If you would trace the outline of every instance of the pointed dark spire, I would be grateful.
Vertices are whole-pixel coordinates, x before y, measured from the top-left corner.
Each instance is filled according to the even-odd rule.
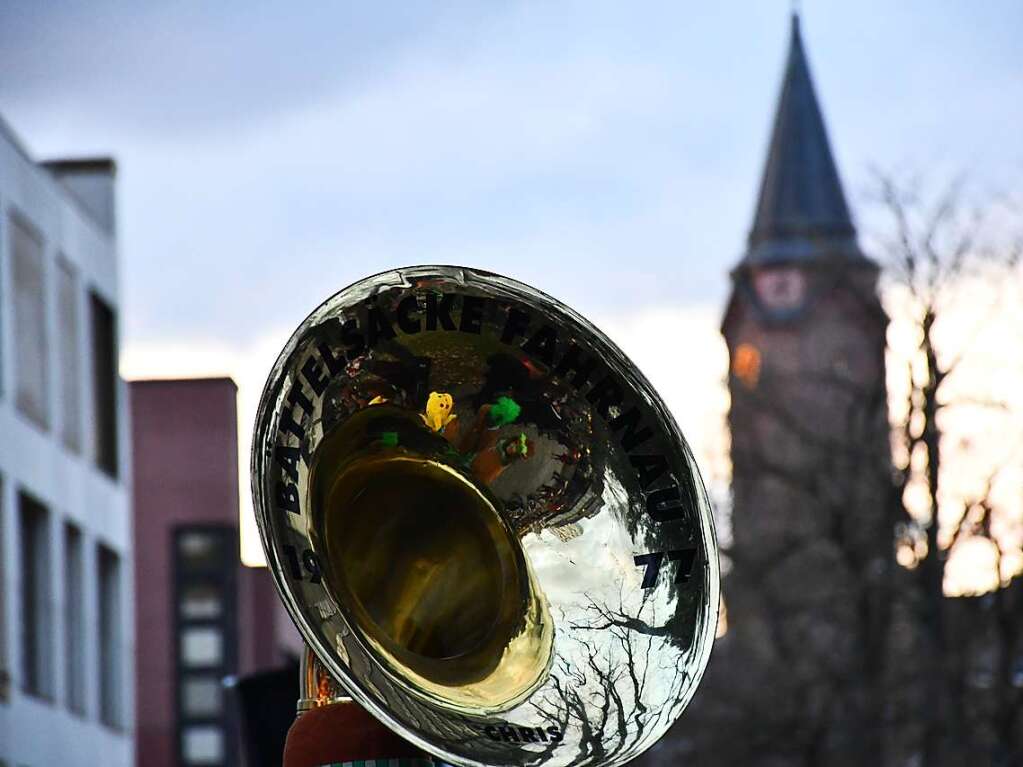
[[[798,14],[793,14],[790,47],[756,211],[743,264],[759,264],[796,261],[803,262],[836,257],[863,258],[856,243],[856,235],[829,143],[827,133],[815,93],[800,33]]]

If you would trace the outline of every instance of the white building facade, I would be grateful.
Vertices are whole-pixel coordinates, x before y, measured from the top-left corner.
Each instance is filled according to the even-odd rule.
[[[114,215],[114,166],[108,159],[37,164],[29,156],[7,125],[0,119],[0,767],[127,767],[134,763],[134,642],[130,454],[127,391],[117,372],[119,312],[118,265]]]

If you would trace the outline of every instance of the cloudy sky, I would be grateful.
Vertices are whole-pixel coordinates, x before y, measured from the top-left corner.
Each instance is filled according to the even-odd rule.
[[[740,255],[751,216],[789,34],[788,2],[607,3],[388,2],[319,4],[70,2],[4,4],[0,10],[0,111],[36,157],[112,154],[118,161],[125,375],[229,374],[240,384],[240,413],[246,434],[263,377],[288,334],[327,294],[369,273],[409,263],[461,263],[509,274],[557,296],[604,326],[660,387],[699,451],[710,444],[724,401],[715,391],[725,360],[715,333],[728,288],[727,271]],[[867,202],[872,169],[929,174],[939,179],[964,169],[981,188],[1010,188],[1023,170],[1023,59],[1019,47],[1023,8],[1017,0],[828,3],[805,0],[803,35],[847,193],[865,228],[872,218]],[[647,341],[644,328],[670,315],[679,333]]]

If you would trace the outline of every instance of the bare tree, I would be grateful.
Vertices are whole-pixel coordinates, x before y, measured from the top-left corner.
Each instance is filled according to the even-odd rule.
[[[893,407],[893,447],[897,504],[893,508],[900,562],[915,571],[919,598],[903,600],[914,608],[921,654],[922,764],[935,765],[966,758],[972,736],[963,716],[969,660],[963,643],[950,625],[950,616],[963,615],[950,607],[946,593],[950,556],[968,540],[983,539],[994,549],[995,610],[1000,628],[994,684],[1001,703],[994,717],[999,736],[998,750],[1022,758],[1018,737],[1011,732],[1020,705],[1019,686],[1013,687],[1012,658],[1018,649],[1019,618],[1006,616],[1008,578],[1002,566],[1009,540],[994,533],[993,520],[1020,509],[999,509],[993,488],[1004,468],[1020,461],[1023,433],[1006,422],[998,438],[1005,449],[981,462],[984,474],[973,497],[963,497],[952,485],[962,485],[965,466],[952,453],[965,441],[967,450],[975,449],[984,435],[965,436],[951,429],[952,411],[967,408],[1008,414],[1014,404],[982,393],[984,378],[1021,372],[1021,337],[998,320],[1006,295],[1020,297],[1022,239],[1019,235],[1018,212],[1006,200],[986,199],[981,205],[970,204],[967,186],[960,178],[946,185],[938,195],[927,195],[921,182],[900,182],[879,174],[877,197],[888,221],[875,246],[887,263],[885,292],[895,335],[912,339],[910,348],[891,348],[888,361],[901,407]],[[985,369],[974,360],[977,338],[994,333],[1004,337],[1004,358],[997,369]]]

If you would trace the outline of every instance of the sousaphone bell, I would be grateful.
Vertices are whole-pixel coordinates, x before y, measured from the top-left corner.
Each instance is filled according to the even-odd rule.
[[[266,556],[282,599],[311,650],[301,711],[348,695],[404,739],[455,765],[619,765],[639,755],[667,730],[690,701],[708,661],[718,617],[719,569],[710,505],[691,452],[666,407],[640,372],[611,341],[578,314],[539,291],[504,277],[468,268],[431,266],[400,269],[364,279],[329,298],[299,326],[272,369],[259,404],[252,455],[253,503]],[[665,354],[684,353],[666,343]]]

